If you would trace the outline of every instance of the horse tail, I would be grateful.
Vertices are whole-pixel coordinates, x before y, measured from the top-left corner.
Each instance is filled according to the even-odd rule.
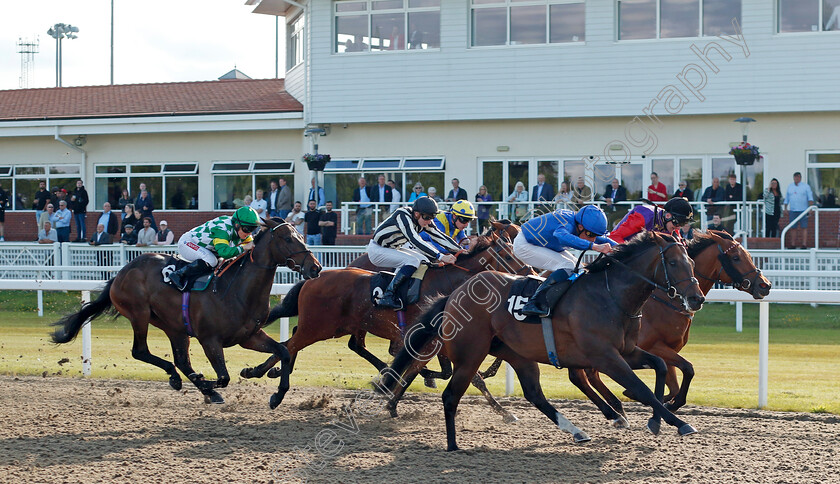
[[[391,371],[384,373],[381,383],[383,387],[392,389],[398,379],[413,362],[417,353],[433,339],[438,335],[438,329],[431,324],[443,312],[450,296],[440,296],[432,300],[432,303],[419,318],[417,323],[408,330],[403,349],[398,353],[390,367]]]
[[[110,296],[110,289],[114,279],[112,279],[107,282],[98,298],[92,302],[83,304],[81,308],[78,312],[68,315],[51,325],[59,327],[50,335],[53,342],[59,344],[67,343],[73,341],[82,327],[89,321],[101,316],[103,313],[116,311],[114,310]]]
[[[287,295],[283,297],[281,303],[274,307],[270,312],[266,322],[263,327],[268,326],[279,318],[297,316],[299,311],[298,304],[298,300],[300,292],[305,280],[301,280],[293,286]]]

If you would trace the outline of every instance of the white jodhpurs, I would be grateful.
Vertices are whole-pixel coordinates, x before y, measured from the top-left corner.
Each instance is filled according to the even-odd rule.
[[[574,269],[577,260],[567,251],[563,250],[559,252],[540,246],[534,245],[527,241],[523,232],[520,232],[513,241],[513,252],[516,257],[526,264],[539,269],[554,271],[561,269],[566,269],[570,274]]]
[[[179,238],[178,245],[178,250],[181,257],[190,262],[201,259],[208,263],[211,267],[215,267],[218,263],[218,259],[214,253],[207,249],[200,246],[194,242],[188,231]]]
[[[416,250],[405,247],[398,249],[385,248],[372,241],[367,245],[367,251],[370,261],[375,265],[382,268],[394,268],[395,271],[404,266],[409,266],[418,268],[423,261],[427,260],[426,256]]]

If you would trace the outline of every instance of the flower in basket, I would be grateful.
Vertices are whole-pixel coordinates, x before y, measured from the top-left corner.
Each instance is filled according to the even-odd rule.
[[[308,153],[304,154],[302,160],[307,163],[309,169],[315,171],[319,171],[323,170],[326,164],[330,162],[331,158],[329,154],[312,154]]]
[[[761,155],[760,154],[759,147],[755,145],[751,145],[750,143],[745,142],[741,144],[734,147],[730,150],[729,154],[737,156],[740,155],[753,155],[757,157]]]

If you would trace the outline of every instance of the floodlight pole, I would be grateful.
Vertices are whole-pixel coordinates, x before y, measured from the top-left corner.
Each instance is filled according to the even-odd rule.
[[[744,247],[747,248],[747,240],[749,235],[748,230],[748,221],[749,217],[748,213],[747,194],[746,184],[747,184],[747,165],[741,165],[742,201],[742,217],[740,229],[744,231],[745,234],[743,242]],[[756,121],[755,119],[747,117],[741,117],[733,121],[741,123],[742,135],[742,143],[747,143],[748,138],[749,124]]]
[[[322,128],[307,128],[304,133],[306,137],[311,137],[313,144],[313,153],[317,158],[318,152],[318,136],[326,134],[326,130]],[[319,170],[313,170],[315,175],[314,177],[315,181],[314,191],[314,195],[316,203],[316,209],[319,205],[320,198],[319,195],[319,183],[318,176]]]

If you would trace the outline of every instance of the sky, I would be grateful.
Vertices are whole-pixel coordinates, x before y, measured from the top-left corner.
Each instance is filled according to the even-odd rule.
[[[128,84],[215,80],[235,67],[253,79],[273,78],[275,74],[275,17],[252,13],[253,7],[245,5],[245,0],[114,0],[114,84]],[[39,53],[35,54],[29,88],[56,87],[56,41],[46,33],[48,29],[59,22],[79,27],[78,38],[62,40],[62,86],[110,85],[110,18],[111,0],[2,0],[0,7],[0,90],[20,89],[21,59],[17,45],[17,39],[40,40]],[[280,77],[284,76],[284,19],[280,17]]]

